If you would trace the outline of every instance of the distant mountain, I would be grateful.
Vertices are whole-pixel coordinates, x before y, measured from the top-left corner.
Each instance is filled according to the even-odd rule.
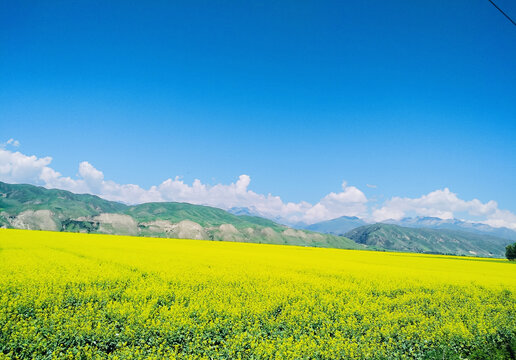
[[[130,206],[102,199],[96,196],[85,194],[75,194],[62,190],[48,189],[31,185],[19,185],[0,182],[0,227],[75,232],[102,233],[128,235],[250,242],[354,249],[364,247],[344,237],[293,229],[264,218],[246,215],[238,216],[217,208],[174,202],[152,203]]]
[[[256,209],[247,207],[233,207],[229,209],[226,211],[232,214],[239,216],[243,215],[250,216],[259,216],[259,212]]]
[[[399,220],[389,220],[383,221],[383,223],[394,224],[406,227],[439,229],[445,229],[469,232],[479,234],[484,234],[516,241],[516,231],[506,228],[497,228],[481,223],[468,222],[456,219],[442,219],[435,217],[415,217],[411,218],[406,218]]]
[[[411,228],[388,224],[377,223],[377,224],[363,226],[352,230],[346,233],[345,236],[361,244],[380,247],[390,250],[426,253],[449,254],[492,257],[503,257],[505,253],[505,246],[511,241],[504,239],[482,234],[476,234],[468,232],[443,229],[433,229]]]
[[[319,232],[337,235],[341,235],[353,229],[368,224],[357,217],[343,216],[338,218],[326,221],[320,222],[310,225],[304,227],[304,229]]]

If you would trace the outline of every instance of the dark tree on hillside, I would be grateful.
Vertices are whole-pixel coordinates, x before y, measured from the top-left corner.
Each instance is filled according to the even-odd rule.
[[[509,245],[506,247],[506,256],[508,260],[514,261],[516,258],[516,243]]]

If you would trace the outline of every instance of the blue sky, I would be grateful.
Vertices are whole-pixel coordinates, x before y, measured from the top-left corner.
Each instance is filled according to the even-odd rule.
[[[51,169],[75,179],[79,163],[85,161],[103,172],[103,177],[119,184],[136,184],[145,189],[179,175],[189,185],[197,178],[207,185],[229,184],[245,173],[253,180],[248,187],[257,193],[279,195],[284,202],[306,201],[313,204],[331,192],[340,192],[343,180],[364,193],[372,207],[396,196],[414,198],[447,188],[464,200],[497,201],[499,208],[516,212],[516,140],[516,29],[487,1],[315,2],[266,2],[259,4],[243,2],[96,2],[92,1],[4,2],[0,5],[0,142],[15,138],[22,145],[9,151],[40,157],[52,156]],[[498,0],[498,6],[516,17],[516,3],[508,0]]]

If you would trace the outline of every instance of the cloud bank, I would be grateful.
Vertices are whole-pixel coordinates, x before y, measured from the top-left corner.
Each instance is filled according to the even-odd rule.
[[[408,198],[394,197],[388,200],[379,208],[372,211],[372,218],[376,221],[381,221],[389,219],[399,220],[408,215],[438,217],[444,219],[453,219],[459,214],[465,214],[473,218],[478,219],[478,222],[484,223],[494,227],[506,227],[516,230],[516,215],[506,210],[499,209],[497,202],[493,200],[483,203],[477,199],[466,201],[461,199],[447,188],[443,188],[429,193],[418,198]]]
[[[345,215],[356,216],[367,216],[367,199],[364,193],[357,188],[343,183],[341,192],[328,194],[315,205],[305,202],[284,202],[279,196],[259,194],[249,189],[251,179],[247,174],[240,175],[235,182],[228,184],[207,185],[196,179],[191,185],[186,183],[178,177],[167,179],[160,184],[146,189],[134,184],[121,184],[105,179],[102,172],[86,161],[79,163],[78,178],[67,177],[50,167],[52,157],[39,158],[34,155],[30,156],[5,149],[0,149],[0,181],[11,183],[28,183],[43,186],[47,188],[57,188],[71,191],[77,193],[91,193],[106,199],[132,204],[166,201],[186,202],[195,204],[206,205],[227,209],[234,207],[248,207],[265,217],[277,219],[290,223],[302,222],[311,223]]]
[[[374,204],[361,190],[343,181],[341,192],[331,192],[314,204],[305,201],[297,202],[285,202],[278,196],[270,194],[260,194],[248,189],[252,178],[242,173],[234,183],[212,185],[204,184],[196,178],[191,185],[186,183],[178,177],[168,179],[159,184],[146,189],[134,184],[120,184],[104,178],[104,174],[87,161],[80,162],[77,178],[64,176],[50,166],[52,158],[26,155],[20,152],[6,149],[5,144],[0,149],[0,180],[9,183],[26,183],[67,190],[77,193],[91,193],[106,199],[132,204],[151,202],[171,201],[213,206],[224,209],[235,207],[248,207],[262,216],[290,224],[301,222],[309,224],[344,216],[356,216],[369,221],[380,221],[388,219],[400,219],[406,216],[432,216],[448,219],[464,214],[494,227],[506,227],[516,230],[516,215],[509,211],[500,209],[495,201],[482,202],[476,199],[467,201],[461,199],[447,188],[434,191],[417,198],[392,197],[379,206]],[[6,144],[12,147],[20,146],[16,140],[10,139]]]

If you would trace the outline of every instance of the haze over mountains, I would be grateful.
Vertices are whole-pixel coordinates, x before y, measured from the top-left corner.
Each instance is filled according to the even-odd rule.
[[[309,225],[299,223],[296,229],[256,215],[256,211],[248,208],[233,208],[228,211],[213,207],[173,202],[156,202],[130,206],[87,194],[75,194],[64,190],[48,189],[31,185],[17,185],[0,182],[0,227],[43,230],[147,236],[281,244],[352,249],[381,249],[401,251],[495,257],[503,257],[505,246],[516,238],[516,232],[505,228],[493,228],[487,225],[435,218],[407,218],[387,224],[369,224],[357,217],[344,217]]]
[[[337,235],[341,235],[353,229],[368,224],[360,218],[356,217],[343,216],[338,218],[309,225],[305,225],[303,228],[310,230],[324,233],[328,233]]]
[[[486,224],[460,220],[458,219],[443,219],[436,217],[406,217],[399,220],[390,219],[382,221],[380,223],[391,224],[411,228],[445,229],[459,231],[463,231],[476,234],[483,234],[516,241],[516,231],[510,229],[505,227],[493,227]],[[277,218],[272,220],[300,229],[336,235],[344,235],[349,231],[361,226],[370,224],[374,224],[377,222],[370,222],[355,216],[342,216],[337,218],[312,224],[300,223],[291,224],[283,219]],[[239,215],[251,215],[265,217],[255,209],[244,207],[230,209],[229,212]]]
[[[458,219],[442,219],[435,217],[410,217],[399,220],[393,220],[393,219],[382,221],[382,223],[403,226],[401,227],[416,228],[441,229],[460,231],[477,234],[483,234],[502,238],[510,240],[516,240],[516,231],[504,227],[498,228],[492,227],[486,224],[462,221]],[[303,226],[302,228],[314,231],[338,235],[343,235],[355,228],[369,224],[363,220],[356,217],[348,217],[344,216],[336,219]]]
[[[495,236],[512,240],[516,240],[516,231],[504,227],[496,228],[482,223],[468,222],[457,219],[442,219],[435,217],[415,217],[413,218],[405,218],[397,221],[395,220],[389,220],[383,221],[384,223],[393,224],[409,227],[420,228],[443,229],[463,231],[479,234],[483,234]]]

